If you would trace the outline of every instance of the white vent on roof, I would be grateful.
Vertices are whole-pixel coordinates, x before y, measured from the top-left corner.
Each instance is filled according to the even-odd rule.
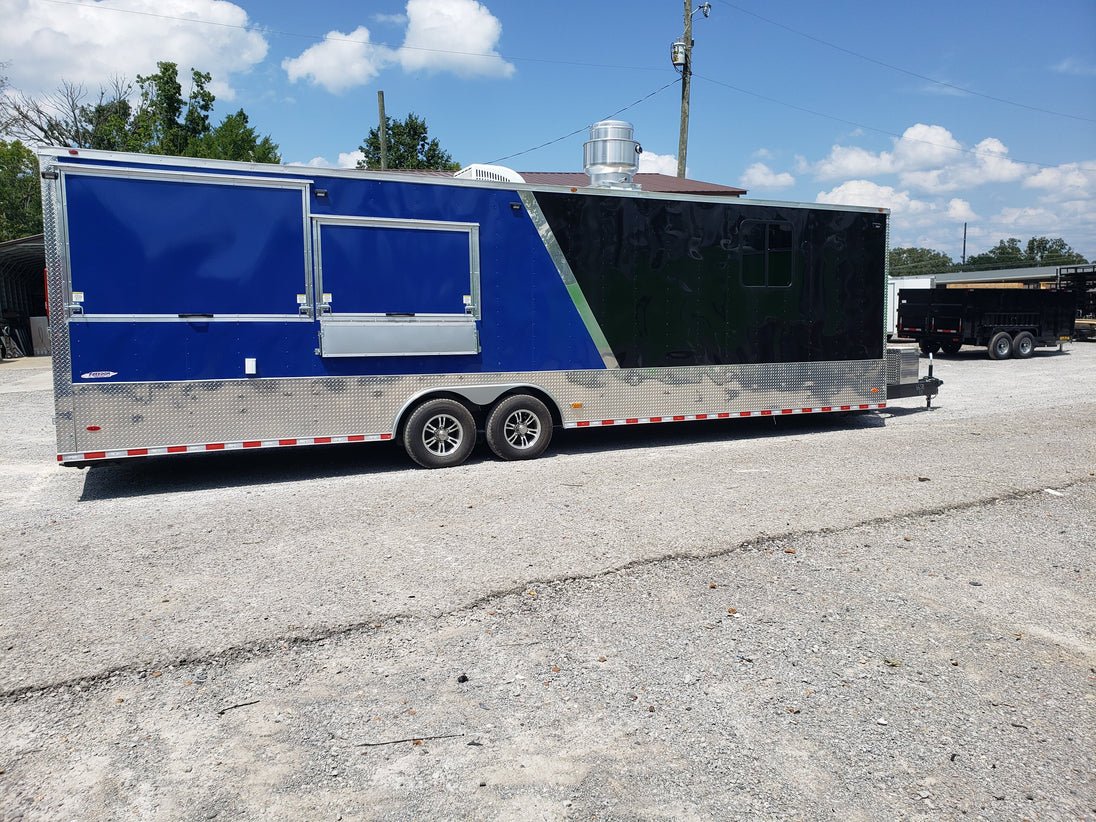
[[[459,170],[454,176],[457,178],[472,179],[479,181],[525,183],[524,179],[516,171],[500,165],[480,164],[473,164]]]

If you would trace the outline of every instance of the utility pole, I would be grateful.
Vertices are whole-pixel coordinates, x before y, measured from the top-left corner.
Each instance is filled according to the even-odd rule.
[[[682,73],[682,92],[677,175],[680,179],[685,177],[689,119],[691,64],[691,54],[694,43],[692,36],[692,17],[700,10],[706,19],[710,14],[711,6],[707,1],[693,10],[691,6],[692,0],[684,0],[684,31],[682,40],[674,45],[672,57],[675,66],[680,66]]]
[[[379,121],[379,132],[378,130],[380,153],[380,169],[387,169],[387,134],[386,130],[387,124],[385,110],[384,93],[381,89],[378,93]]]

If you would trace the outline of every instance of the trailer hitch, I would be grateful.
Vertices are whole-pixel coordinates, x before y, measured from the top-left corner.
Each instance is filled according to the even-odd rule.
[[[930,353],[928,375],[921,378],[915,383],[888,384],[887,389],[887,398],[892,399],[919,396],[924,396],[926,400],[926,407],[931,408],[933,399],[939,392],[939,388],[944,382],[933,375],[933,362],[932,357]]]

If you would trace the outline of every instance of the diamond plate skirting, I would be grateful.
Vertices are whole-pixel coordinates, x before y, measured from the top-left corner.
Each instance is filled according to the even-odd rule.
[[[67,385],[73,408],[74,447],[67,448],[59,435],[59,453],[94,451],[217,442],[359,436],[376,437],[394,433],[404,412],[421,397],[444,390],[488,404],[505,391],[525,386],[545,394],[555,405],[562,423],[569,427],[605,420],[684,416],[813,410],[822,411],[886,403],[883,360],[838,363],[808,363],[485,374],[381,376],[144,383]]]

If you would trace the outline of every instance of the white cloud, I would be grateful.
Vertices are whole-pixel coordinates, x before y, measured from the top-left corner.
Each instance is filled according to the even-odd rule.
[[[1082,196],[1089,198],[1096,197],[1096,162],[1068,163],[1055,167],[1043,168],[1023,181],[1024,188],[1044,189],[1050,194],[1061,195],[1073,197]]]
[[[464,78],[490,76],[508,77],[515,71],[514,66],[501,58],[496,49],[502,30],[501,24],[486,7],[475,0],[407,0],[406,15],[374,14],[373,19],[383,25],[406,24],[403,46],[397,49],[372,43],[369,30],[363,25],[348,34],[337,31],[330,31],[321,42],[310,47],[297,57],[284,59],[282,66],[291,81],[306,79],[312,84],[337,94],[370,82],[387,66],[398,63],[406,72],[450,72]]]
[[[955,222],[970,222],[978,219],[978,215],[974,211],[970,203],[965,200],[957,198],[954,198],[947,203],[946,214],[948,218]]]
[[[899,191],[889,186],[882,186],[868,180],[859,179],[847,181],[828,192],[819,192],[816,196],[816,202],[829,204],[868,207],[889,208],[894,214],[918,214],[931,211],[934,207],[929,203],[912,199],[908,191]]]
[[[1096,76],[1096,64],[1077,57],[1067,57],[1054,66],[1053,70],[1059,73],[1080,76]]]
[[[292,166],[300,166],[312,168],[334,168],[336,166],[322,156],[317,156],[306,162],[298,161],[288,161],[284,164]]]
[[[877,154],[858,147],[833,146],[828,156],[815,164],[802,164],[801,173],[810,170],[816,179],[823,180],[839,179],[852,176],[864,176],[884,174],[893,172],[892,156],[886,152]]]
[[[54,92],[62,80],[84,85],[93,94],[119,76],[134,82],[137,74],[155,74],[157,61],[174,61],[178,66],[185,94],[191,67],[211,73],[210,90],[220,99],[232,99],[231,74],[247,71],[267,57],[268,44],[260,32],[248,30],[248,13],[240,6],[221,0],[74,0],[64,5],[4,1],[0,29],[0,53],[9,64],[6,71],[12,87],[32,96]]]
[[[393,50],[386,47],[370,44],[370,31],[362,25],[349,34],[333,31],[327,33],[323,41],[308,48],[299,57],[283,59],[282,66],[291,81],[306,79],[313,85],[321,86],[330,92],[337,94],[367,83],[379,74],[380,70],[395,59]]]
[[[873,152],[857,146],[834,146],[826,157],[816,163],[798,162],[802,171],[810,171],[819,180],[897,175],[899,187],[937,194],[966,190],[993,183],[1016,183],[1031,173],[1031,167],[1009,159],[1007,147],[997,138],[985,138],[970,149],[965,148],[947,129],[937,125],[916,124],[905,131],[900,139],[895,139],[893,151]]]
[[[931,167],[953,162],[961,154],[962,144],[945,128],[935,125],[916,124],[907,129],[896,143],[893,157],[896,170],[901,171]]]
[[[976,145],[972,151],[962,153],[952,162],[930,170],[906,172],[900,175],[900,184],[935,193],[943,193],[971,189],[991,183],[1014,183],[1023,179],[1031,170],[1029,166],[1013,161],[1007,157],[1008,149],[996,138],[987,138]]]
[[[759,162],[752,164],[744,171],[739,180],[739,185],[754,193],[758,190],[779,190],[789,188],[795,184],[795,178],[788,172],[777,173],[764,164]]]
[[[461,77],[494,76],[510,77],[516,70],[512,64],[503,60],[496,50],[502,31],[501,23],[487,8],[474,0],[408,0],[406,7],[408,25],[403,45],[398,52],[398,57],[405,71],[451,72]]]
[[[317,156],[306,162],[294,162],[288,164],[290,165],[303,166],[315,168],[328,168],[351,169],[356,168],[358,160],[364,160],[365,156],[363,152],[359,151],[343,152],[339,153],[338,158],[334,163],[321,156]]]
[[[1034,207],[1023,207],[1019,208],[1005,208],[991,220],[995,223],[1007,227],[1011,230],[1017,230],[1021,229],[1044,232],[1047,225],[1052,225],[1058,222],[1058,217],[1052,212],[1045,209]]]
[[[817,193],[817,202],[849,205],[887,207],[892,211],[891,241],[894,246],[913,245],[939,249],[960,256],[963,223],[968,224],[970,248],[988,247],[1009,236],[1060,236],[1088,258],[1096,253],[1096,161],[1087,160],[1043,168],[1011,159],[1007,145],[996,137],[987,137],[972,145],[962,143],[944,126],[916,124],[894,139],[891,150],[873,151],[857,146],[850,136],[844,145],[835,145],[817,162],[796,154],[791,170],[797,175],[832,181],[832,188]]]
[[[946,128],[934,125],[916,124],[905,131],[900,139],[894,140],[894,150],[876,153],[856,146],[833,146],[828,156],[815,164],[801,163],[802,169],[812,171],[816,179],[823,180],[870,176],[908,172],[934,168],[952,162],[959,154],[961,145]]]
[[[365,161],[365,155],[362,151],[358,150],[351,152],[342,152],[338,155],[337,168],[356,168],[358,161]]]
[[[673,155],[662,155],[645,151],[638,156],[639,158],[638,171],[644,173],[658,173],[672,176],[676,176],[677,170],[677,157]]]

